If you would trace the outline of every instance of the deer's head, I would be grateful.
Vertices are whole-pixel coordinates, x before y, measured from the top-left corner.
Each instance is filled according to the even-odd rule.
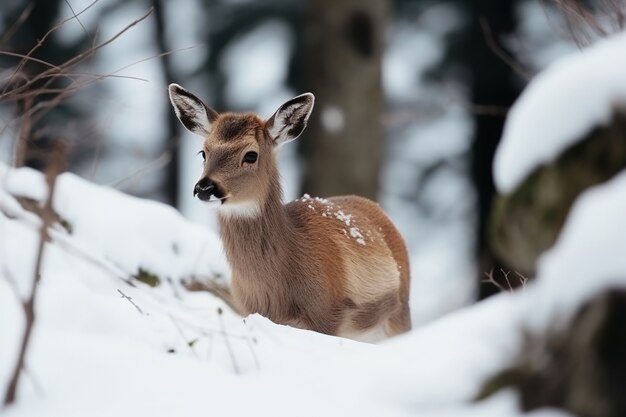
[[[197,97],[177,84],[170,84],[169,95],[177,117],[188,130],[204,138],[203,146],[200,152],[204,160],[204,166],[202,176],[195,186],[193,194],[203,201],[215,204],[223,209],[224,213],[251,214],[257,212],[266,198],[271,184],[277,181],[276,164],[274,151],[278,146],[296,139],[304,130],[314,105],[314,97],[310,92],[300,95],[286,102],[266,121],[253,114],[224,113],[220,114],[207,106]]]

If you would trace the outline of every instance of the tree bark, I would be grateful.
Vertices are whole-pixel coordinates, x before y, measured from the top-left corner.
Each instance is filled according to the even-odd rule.
[[[179,180],[180,176],[179,149],[178,145],[181,133],[180,125],[168,103],[165,107],[164,112],[164,117],[166,121],[166,126],[165,149],[169,154],[171,158],[166,168],[167,170],[165,177],[164,192],[167,202],[177,208],[179,200],[178,196]],[[161,56],[159,61],[166,84],[174,82],[175,78],[170,60],[170,55],[165,54],[170,50],[167,46],[164,7],[162,0],[152,0],[152,5],[154,9],[156,29],[155,30],[155,37],[158,51]],[[163,96],[166,97],[165,91]]]
[[[304,191],[320,196],[355,194],[375,199],[378,191],[379,171],[381,166],[384,134],[380,121],[384,103],[381,81],[381,63],[389,6],[387,1],[377,0],[313,0],[306,12],[303,44],[305,86],[316,95],[316,104],[302,146],[305,162]]]
[[[517,77],[513,68],[498,55],[494,48],[494,43],[501,50],[506,52],[506,48],[500,43],[501,39],[515,30],[514,8],[516,0],[504,0],[496,2],[486,0],[478,0],[473,2],[470,30],[467,47],[470,55],[469,64],[473,81],[472,86],[472,101],[478,105],[491,105],[510,107],[517,97],[522,84]],[[478,282],[482,281],[484,272],[492,270],[499,271],[502,266],[492,252],[487,238],[488,222],[495,193],[495,188],[492,173],[493,158],[503,130],[505,116],[483,115],[476,115],[475,120],[476,125],[472,147],[471,164],[471,172],[478,199],[477,236]],[[480,299],[499,291],[492,284],[482,284],[480,288]]]

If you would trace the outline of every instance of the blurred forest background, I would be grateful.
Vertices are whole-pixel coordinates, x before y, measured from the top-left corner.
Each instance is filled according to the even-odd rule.
[[[199,140],[183,131],[168,103],[166,86],[175,81],[198,95],[216,110],[255,111],[267,118],[285,100],[308,90],[318,98],[309,127],[297,144],[281,148],[280,160],[286,200],[307,192],[314,195],[359,194],[378,200],[396,222],[409,244],[414,278],[411,296],[420,298],[414,316],[424,321],[498,290],[493,284],[479,285],[486,271],[512,271],[513,267],[493,254],[486,236],[494,194],[492,161],[508,109],[532,76],[559,57],[604,34],[596,26],[576,20],[588,12],[601,17],[606,2],[580,2],[573,14],[561,1],[517,0],[322,0],[300,1],[278,0],[3,0],[0,9],[0,161],[44,169],[52,142],[60,139],[70,144],[66,168],[96,183],[108,185],[135,195],[170,203],[192,220],[215,227],[214,214],[192,198],[192,188],[200,172]]]

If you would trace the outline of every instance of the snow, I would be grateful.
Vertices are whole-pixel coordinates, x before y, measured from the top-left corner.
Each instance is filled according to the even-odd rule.
[[[532,80],[510,111],[505,125],[502,140],[496,152],[494,163],[494,178],[498,190],[503,193],[510,193],[536,168],[554,161],[563,151],[581,140],[594,128],[608,124],[616,110],[623,110],[626,105],[626,83],[623,78],[626,68],[626,32],[600,41],[588,48],[558,60]]]
[[[572,278],[568,264],[573,259],[582,263],[610,248],[624,248],[624,207],[626,200],[626,174],[585,194],[574,208],[561,240],[542,262],[539,282],[516,294],[504,293],[471,307],[457,311],[409,333],[376,346],[278,325],[258,315],[242,319],[209,293],[189,293],[176,283],[193,272],[210,278],[217,271],[227,276],[218,240],[212,231],[188,222],[169,207],[128,196],[110,189],[93,185],[70,174],[61,175],[53,208],[75,226],[72,235],[58,228],[47,245],[37,303],[37,320],[27,358],[27,372],[20,385],[17,405],[2,411],[5,416],[137,415],[170,416],[267,414],[280,415],[439,416],[521,416],[514,391],[503,391],[483,402],[472,401],[486,379],[512,363],[525,336],[523,329],[535,321],[546,327],[562,311],[570,311],[599,286],[591,268],[576,281],[578,296],[572,303],[561,303],[563,282]],[[46,197],[41,175],[29,169],[10,170],[0,164],[0,324],[5,342],[0,353],[0,387],[3,391],[14,362],[24,321],[14,289],[23,297],[29,290],[38,231],[24,219],[36,216],[23,211],[13,196]],[[154,288],[136,282],[134,286],[101,265],[116,264],[127,277],[140,265],[148,265],[156,272],[174,278]],[[625,263],[607,260],[599,272],[624,278]],[[63,237],[103,261],[97,264],[61,244]],[[531,416],[566,416],[559,411],[537,410]],[[600,210],[606,220],[602,227],[590,226]],[[614,227],[605,244],[600,239],[610,226]],[[537,300],[555,309],[540,311]],[[181,244],[177,254],[171,250],[172,241]]]
[[[580,305],[585,298],[598,293],[613,286],[626,287],[626,258],[624,254],[626,241],[626,171],[604,184],[585,191],[576,201],[553,249],[540,258],[538,265],[538,272],[543,290],[541,294],[559,294],[550,304],[537,300],[538,314],[542,317],[552,315],[555,310],[564,311],[573,311],[575,306]]]
[[[551,63],[567,54],[575,52],[578,48],[574,41],[565,41],[563,34],[568,32],[568,24],[562,11],[550,4],[538,2],[534,0],[528,0],[516,3],[516,11],[518,25],[516,33],[505,41],[517,60],[531,71],[536,72],[545,68]]]

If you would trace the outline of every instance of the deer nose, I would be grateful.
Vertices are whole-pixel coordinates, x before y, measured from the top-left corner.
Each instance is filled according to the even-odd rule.
[[[215,185],[212,181],[207,178],[203,178],[195,185],[193,193],[194,197],[197,196],[200,200],[207,201],[210,199],[211,195],[213,195],[215,190]]]

